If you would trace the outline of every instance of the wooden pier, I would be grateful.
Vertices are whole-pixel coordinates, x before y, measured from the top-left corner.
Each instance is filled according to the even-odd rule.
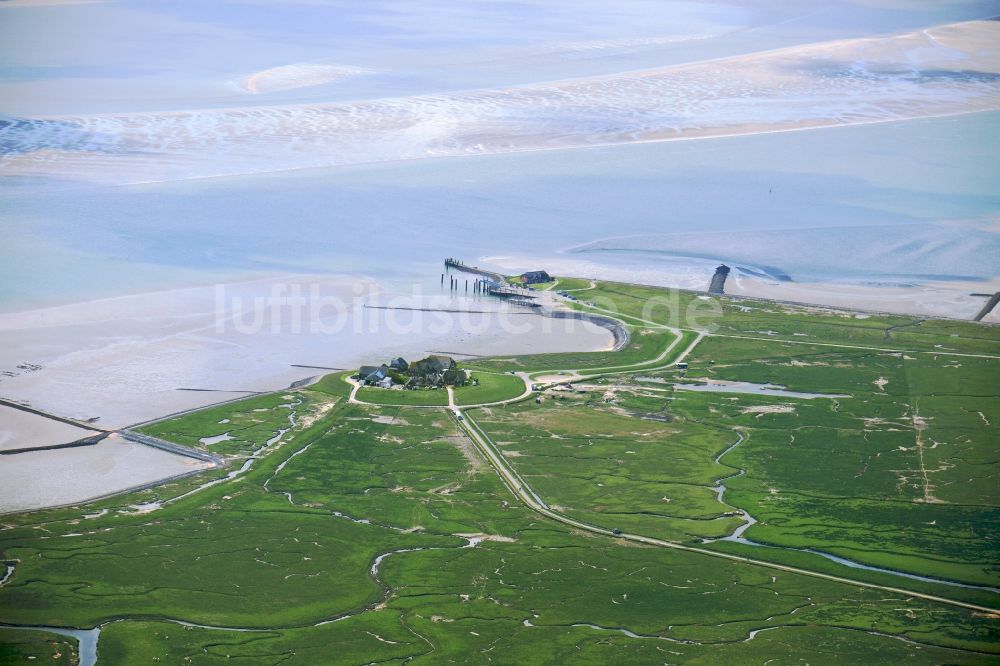
[[[474,293],[497,297],[511,304],[534,308],[541,307],[532,301],[537,297],[532,290],[507,283],[504,275],[470,266],[456,259],[449,258],[444,261],[446,269],[452,269],[482,277],[472,283]],[[459,281],[452,277],[448,280],[450,289],[454,291],[459,290]],[[445,282],[443,273],[440,279],[443,287]],[[465,286],[465,292],[469,291],[469,285],[467,280]]]
[[[499,284],[503,284],[505,280],[504,276],[498,273],[484,270],[477,267],[468,266],[459,260],[450,258],[445,260],[444,264],[446,269],[452,269],[463,272],[482,276],[493,282]]]

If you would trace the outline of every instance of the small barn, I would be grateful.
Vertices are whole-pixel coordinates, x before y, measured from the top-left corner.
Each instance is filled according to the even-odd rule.
[[[538,271],[532,271],[526,272],[519,276],[519,281],[523,284],[527,285],[551,282],[553,280],[546,271],[542,270]]]

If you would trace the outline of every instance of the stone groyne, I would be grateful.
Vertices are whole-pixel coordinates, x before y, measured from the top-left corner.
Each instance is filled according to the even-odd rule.
[[[990,296],[987,302],[975,316],[974,315],[973,321],[980,322],[988,315],[989,315],[1000,302],[1000,291]]]
[[[124,439],[131,442],[142,444],[174,454],[196,459],[211,464],[216,467],[225,467],[225,460],[221,457],[212,453],[191,448],[126,429],[118,432]],[[154,484],[159,485],[163,481],[159,481]]]

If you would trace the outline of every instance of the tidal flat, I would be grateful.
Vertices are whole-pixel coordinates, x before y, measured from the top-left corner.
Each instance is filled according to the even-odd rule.
[[[289,425],[282,400],[299,404],[302,418],[242,476],[194,491],[176,484],[69,508],[5,516],[0,542],[12,572],[0,588],[0,623],[97,629],[97,657],[110,663],[193,658],[271,663],[278,652],[290,663],[315,663],[334,642],[353,659],[408,659],[436,664],[444,654],[486,661],[497,650],[544,662],[605,663],[625,655],[644,663],[668,650],[680,661],[698,663],[754,656],[762,661],[791,656],[826,662],[986,663],[996,657],[996,573],[989,561],[989,536],[996,520],[996,486],[990,482],[990,425],[998,418],[993,400],[981,396],[995,373],[997,338],[991,326],[896,317],[851,318],[842,313],[723,299],[723,319],[713,333],[679,339],[689,370],[725,381],[782,384],[797,392],[851,394],[851,398],[814,398],[682,391],[638,381],[637,376],[678,380],[681,352],[663,357],[664,338],[648,348],[637,367],[606,365],[595,355],[592,374],[570,391],[545,387],[542,398],[496,407],[462,406],[463,422],[448,408],[360,405],[349,402],[351,387],[337,374],[290,394],[238,402],[155,424],[156,434],[191,446],[227,427],[240,436],[216,446],[258,451]],[[600,282],[593,287],[628,311],[648,288]],[[540,374],[553,371],[538,355],[479,361]],[[516,493],[485,454],[496,448],[524,486]],[[524,500],[533,494],[551,514],[586,521],[570,528]],[[762,546],[714,540],[737,531]],[[783,337],[740,336],[766,324]],[[16,650],[43,649],[27,631]],[[823,341],[801,342],[796,332],[823,333]],[[817,552],[865,564],[869,569],[846,566]],[[661,546],[641,543],[647,535],[659,535]],[[642,347],[614,353],[643,356]]]
[[[143,444],[127,441],[115,434],[94,445],[61,449],[32,451],[5,456],[2,461],[2,482],[0,486],[0,505],[4,514],[71,504],[78,504],[108,495],[204,470],[210,467],[207,463],[153,448]]]
[[[112,431],[127,426],[192,450],[188,458],[111,436],[94,445],[0,456],[0,626],[2,660],[121,663],[325,663],[332,648],[345,661],[677,662],[982,663],[997,660],[996,364],[996,327],[967,322],[999,287],[1000,59],[996,1],[773,0],[516,2],[261,2],[8,0],[0,11],[0,398]],[[441,275],[446,256],[508,275],[546,269],[575,298],[561,307],[619,317],[630,338],[619,351],[607,330],[581,323],[572,328],[467,291],[462,274]],[[343,378],[362,363],[446,353],[480,376],[480,385],[421,393],[352,388]],[[77,429],[0,408],[0,450],[64,443]],[[694,379],[788,389],[742,393],[677,390]],[[732,267],[724,298],[704,293],[718,265]]]

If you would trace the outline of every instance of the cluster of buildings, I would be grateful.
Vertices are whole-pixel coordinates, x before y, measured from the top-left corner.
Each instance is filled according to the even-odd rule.
[[[425,388],[436,388],[446,386],[462,386],[469,382],[469,375],[466,371],[457,367],[457,363],[451,357],[440,355],[431,355],[424,359],[410,363],[401,357],[395,358],[388,364],[361,366],[356,377],[363,385],[385,388],[400,386],[406,389]]]

